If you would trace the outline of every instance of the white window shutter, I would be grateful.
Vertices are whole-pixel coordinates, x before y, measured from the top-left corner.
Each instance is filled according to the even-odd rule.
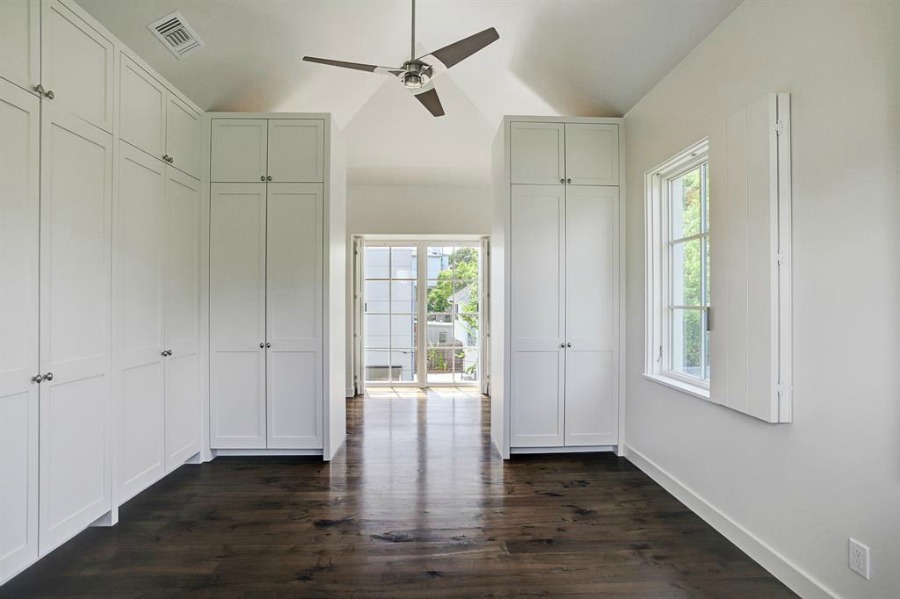
[[[772,93],[733,115],[726,122],[724,195],[714,196],[711,211],[722,211],[715,219],[720,228],[713,227],[712,256],[714,283],[712,301],[714,315],[711,349],[711,393],[713,401],[768,422],[791,422],[790,359],[791,355],[790,280],[790,95]]]

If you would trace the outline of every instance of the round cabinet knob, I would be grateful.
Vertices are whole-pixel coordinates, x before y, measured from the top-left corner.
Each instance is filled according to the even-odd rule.
[[[174,164],[174,157],[170,156],[169,158],[169,162],[170,164]]]
[[[272,181],[272,176],[270,175],[266,177],[267,182],[268,181]]]
[[[262,343],[262,341],[259,345],[260,348],[265,348],[265,343]]]
[[[561,348],[565,348],[565,343],[560,343],[559,347]]]
[[[33,87],[33,91],[37,92],[38,94],[42,96],[45,94],[45,90],[41,84],[39,84]]]
[[[571,184],[572,183],[572,179],[570,178],[569,177],[566,181],[567,184]]]
[[[49,372],[43,376],[43,380],[52,381],[53,379],[53,373],[51,372]]]
[[[270,348],[271,347],[271,343],[268,343],[268,341],[265,345],[266,348]]]
[[[565,179],[561,178],[560,181],[561,184],[565,184]]]
[[[571,343],[567,343],[566,346],[567,348],[571,348],[572,346],[572,344]]]
[[[52,100],[55,98],[54,92],[51,90],[49,90],[44,94],[47,99]]]
[[[31,382],[37,384],[38,384],[43,380],[43,376],[40,374],[37,375],[31,378]]]
[[[260,177],[260,180],[263,182],[267,181],[266,180],[266,178],[264,175]]]
[[[164,350],[161,352],[161,356],[166,357],[168,355],[166,350]]]

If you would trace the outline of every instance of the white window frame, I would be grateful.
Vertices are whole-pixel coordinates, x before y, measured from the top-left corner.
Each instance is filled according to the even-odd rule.
[[[672,240],[670,229],[670,211],[669,182],[709,161],[709,147],[708,138],[704,138],[646,173],[645,178],[645,238],[646,244],[645,267],[646,299],[645,327],[646,333],[644,376],[652,381],[707,400],[711,397],[709,381],[680,373],[670,368],[671,351],[669,335],[672,310],[670,303],[670,280],[672,275],[669,250]],[[707,323],[711,313],[707,307],[705,317],[700,320]],[[708,231],[703,235],[697,235],[698,238],[709,235]]]

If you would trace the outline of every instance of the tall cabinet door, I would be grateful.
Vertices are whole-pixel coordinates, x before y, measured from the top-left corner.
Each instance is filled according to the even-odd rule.
[[[161,159],[165,153],[166,89],[144,70],[123,54],[121,59],[120,78],[120,138],[133,146],[143,150],[157,159]]]
[[[198,181],[169,167],[167,181],[166,236],[165,245],[167,251],[165,309],[165,346],[171,353],[166,360],[165,451],[166,472],[175,469],[200,450],[200,368],[199,361],[200,339],[200,190]]]
[[[110,254],[112,163],[112,137],[64,110],[56,110],[46,101],[42,109],[41,210],[41,369],[46,378],[41,384],[40,421],[40,551],[44,555],[111,509],[107,432],[110,352],[109,345],[111,275]]]
[[[324,182],[324,121],[320,119],[270,119],[268,123],[268,160],[267,175],[271,177],[270,181],[278,183],[291,182]]]
[[[265,354],[266,185],[262,183],[251,184],[212,184],[211,190],[210,261],[210,419],[211,448],[266,448]]]
[[[265,181],[267,172],[267,136],[268,128],[266,119],[213,119],[211,125],[211,182],[243,182],[248,183]]]
[[[30,380],[39,372],[38,352],[39,296],[39,160],[40,102],[38,98],[4,81],[0,81],[0,584],[38,558],[38,430],[39,386]]]
[[[510,129],[511,143],[510,157],[511,183],[518,184],[556,185],[564,182],[565,174],[565,125],[561,123],[547,122],[513,122]]]
[[[40,83],[40,0],[1,0],[0,5],[0,77],[26,89],[32,89]]]
[[[565,128],[565,166],[567,182],[571,185],[598,185],[615,186],[619,184],[618,136],[618,125],[612,124],[584,123],[566,123]]]
[[[511,197],[511,233],[510,237],[511,271],[510,341],[511,345],[511,421],[510,442],[512,447],[537,447],[562,446],[564,441],[564,410],[565,252],[564,241],[565,187],[558,184],[554,186],[513,185]]]
[[[618,318],[619,312],[618,187],[576,186],[569,185],[566,194],[566,307],[565,446],[613,445],[618,443]]]
[[[321,449],[323,445],[322,390],[322,339],[323,257],[322,253],[323,217],[323,186],[319,184],[269,184],[267,206],[268,231],[267,236],[267,340],[270,345],[267,358],[267,402],[268,418],[267,439],[269,448]]]
[[[164,270],[164,204],[166,195],[166,166],[162,161],[126,144],[122,144],[120,153],[119,190],[117,201],[117,241],[116,264],[118,288],[118,393],[121,417],[118,467],[121,484],[121,501],[125,501],[164,476],[164,438],[163,434],[165,385],[163,312]]]
[[[114,51],[112,42],[57,0],[42,0],[42,12],[41,31],[42,39],[41,62],[42,80],[44,88],[54,96],[52,104],[108,132],[112,132],[113,116],[113,65]]]

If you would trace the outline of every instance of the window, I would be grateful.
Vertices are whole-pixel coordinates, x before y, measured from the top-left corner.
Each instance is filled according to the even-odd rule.
[[[646,374],[655,380],[704,397],[709,397],[710,363],[710,276],[708,144],[705,140],[682,152],[651,171],[646,175],[647,209],[647,321]]]

